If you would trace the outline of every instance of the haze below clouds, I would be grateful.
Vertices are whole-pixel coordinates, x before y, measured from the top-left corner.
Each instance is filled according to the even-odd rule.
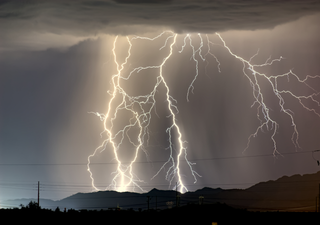
[[[203,0],[198,1],[188,0],[155,0],[151,1],[139,0],[130,1],[126,0],[76,1],[46,1],[1,1],[0,14],[1,21],[0,26],[0,50],[43,50],[49,48],[63,48],[68,47],[88,38],[103,34],[122,35],[142,34],[159,30],[169,29],[179,33],[193,32],[210,33],[231,30],[245,30],[270,29],[280,24],[296,20],[304,16],[314,14],[320,11],[320,2],[315,0],[303,0],[280,1],[268,0],[264,1],[246,0],[213,1]]]

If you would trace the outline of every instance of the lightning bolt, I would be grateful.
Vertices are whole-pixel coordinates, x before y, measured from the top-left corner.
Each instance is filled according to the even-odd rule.
[[[114,40],[112,52],[117,71],[111,78],[111,82],[113,90],[109,93],[111,97],[108,104],[108,109],[106,113],[90,112],[98,116],[103,123],[103,131],[100,136],[107,135],[106,139],[88,157],[87,169],[89,173],[94,190],[100,190],[96,187],[93,173],[91,169],[91,158],[107,149],[107,145],[111,147],[117,167],[111,175],[112,179],[111,184],[105,188],[120,191],[128,191],[130,187],[137,188],[144,191],[140,184],[145,182],[135,174],[135,164],[141,151],[148,157],[148,153],[144,146],[149,140],[149,127],[152,117],[152,112],[156,110],[156,95],[161,85],[164,89],[165,105],[171,125],[167,128],[169,157],[151,179],[157,176],[168,167],[165,177],[171,188],[174,180],[177,186],[172,189],[178,188],[181,193],[189,191],[184,181],[181,166],[183,162],[187,164],[196,184],[197,177],[201,177],[193,168],[195,164],[189,161],[187,157],[187,143],[184,139],[176,116],[179,112],[176,100],[172,97],[169,86],[165,78],[163,69],[167,62],[174,56],[174,47],[178,45],[177,40],[179,35],[171,31],[165,31],[153,38],[137,36],[125,37],[129,46],[124,62],[120,64],[117,55],[117,45],[118,35]],[[186,101],[190,101],[189,96],[194,93],[194,85],[199,75],[199,59],[209,64],[209,57],[213,57],[217,65],[217,71],[221,72],[220,67],[221,63],[212,51],[211,46],[216,45],[223,47],[232,56],[243,63],[242,72],[248,80],[252,88],[252,93],[254,101],[251,107],[257,105],[257,119],[261,122],[253,133],[249,135],[244,152],[249,148],[251,140],[265,129],[273,131],[270,137],[273,144],[273,152],[275,156],[280,154],[277,147],[276,136],[280,124],[270,114],[270,110],[264,98],[263,89],[260,84],[262,79],[269,84],[279,103],[280,111],[289,117],[293,128],[291,140],[296,149],[301,148],[299,144],[299,135],[293,112],[285,107],[284,95],[288,95],[297,100],[303,108],[314,113],[320,117],[320,113],[304,104],[304,100],[310,100],[319,106],[319,101],[315,98],[320,94],[307,83],[308,79],[319,79],[320,76],[307,76],[303,80],[291,71],[286,73],[272,76],[259,72],[259,68],[270,66],[284,59],[283,57],[275,59],[268,58],[263,64],[253,64],[252,60],[258,55],[259,51],[247,60],[233,53],[219,33],[214,33],[223,44],[216,44],[211,41],[209,36],[198,33],[197,35],[186,34],[182,36],[183,42],[178,53],[182,54],[188,45],[192,51],[190,59],[195,63],[195,74],[187,90]],[[135,67],[129,72],[125,72],[124,69],[130,59],[132,46],[135,41],[155,42],[162,37],[166,37],[158,51],[167,51],[167,54],[159,64],[146,66]],[[158,71],[152,90],[148,94],[134,96],[128,93],[121,82],[131,80],[137,74],[144,70],[154,70]],[[297,95],[290,91],[278,89],[278,79],[287,78],[289,82],[289,77],[293,77],[299,82],[305,85],[314,92],[309,95]],[[125,138],[134,148],[133,158],[128,162],[122,161],[119,152]],[[114,125],[124,112],[131,115],[126,124],[121,129],[117,129]],[[200,44],[198,48],[193,44],[196,38]],[[129,134],[130,130],[138,130],[134,136]],[[178,137],[173,141],[173,134]],[[178,143],[176,149],[174,143]],[[203,50],[206,45],[207,50]]]
[[[257,68],[262,67],[269,66],[276,62],[280,62],[283,58],[274,59],[270,61],[270,57],[262,64],[252,64],[251,61],[254,57],[258,55],[258,52],[254,55],[248,60],[246,60],[239,56],[233,53],[227,45],[219,33],[216,34],[222,42],[224,46],[230,54],[243,63],[243,73],[248,79],[253,90],[253,96],[255,100],[252,107],[256,104],[258,105],[257,110],[257,117],[260,122],[260,126],[257,127],[256,131],[249,136],[246,148],[243,150],[245,151],[249,148],[250,142],[252,138],[257,136],[259,132],[263,131],[264,126],[268,131],[269,129],[273,130],[271,137],[273,144],[273,152],[274,156],[280,153],[277,148],[277,143],[275,139],[275,136],[280,125],[271,117],[270,113],[270,109],[265,102],[258,77],[263,78],[266,82],[270,84],[274,94],[279,101],[280,111],[287,115],[290,118],[293,129],[291,140],[296,149],[301,147],[299,144],[299,135],[296,124],[294,118],[294,114],[291,110],[284,107],[285,102],[282,94],[289,94],[294,98],[299,101],[300,105],[307,110],[315,113],[319,118],[320,115],[315,109],[307,107],[302,101],[302,99],[310,99],[319,106],[320,106],[319,102],[314,97],[320,94],[307,83],[308,79],[320,78],[320,76],[306,76],[306,78],[302,80],[295,74],[291,70],[288,72],[283,74],[268,76],[266,74],[258,72]],[[298,96],[290,91],[286,90],[279,90],[277,81],[281,78],[285,77],[289,80],[290,75],[294,77],[301,83],[302,83],[308,87],[315,92],[310,95],[304,95]],[[263,119],[260,118],[260,110],[263,115]],[[250,75],[246,70],[250,71]]]

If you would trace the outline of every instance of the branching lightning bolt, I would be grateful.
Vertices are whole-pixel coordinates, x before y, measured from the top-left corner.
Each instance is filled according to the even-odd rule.
[[[156,99],[155,97],[161,84],[165,90],[166,107],[168,111],[168,116],[171,120],[171,124],[166,131],[169,137],[169,144],[168,148],[170,151],[169,157],[152,178],[157,176],[164,170],[169,167],[166,172],[166,179],[171,187],[174,179],[178,185],[172,188],[179,188],[180,193],[188,191],[187,186],[183,180],[183,174],[181,170],[181,162],[187,163],[195,183],[197,182],[197,177],[201,177],[193,168],[195,164],[191,162],[187,159],[187,143],[184,139],[176,117],[178,111],[177,102],[170,93],[170,88],[165,78],[163,69],[168,60],[174,57],[174,46],[178,45],[177,40],[178,35],[171,31],[164,31],[154,38],[135,36],[131,38],[127,37],[127,41],[129,45],[126,58],[122,64],[119,64],[116,50],[118,37],[115,38],[112,51],[115,64],[117,68],[117,73],[112,76],[111,80],[113,91],[109,93],[111,97],[108,104],[108,109],[106,113],[91,112],[100,118],[103,123],[104,129],[101,136],[105,133],[108,137],[94,151],[88,158],[87,168],[92,182],[92,187],[96,190],[100,190],[96,187],[93,173],[90,166],[91,160],[97,153],[105,150],[107,145],[111,146],[117,166],[116,170],[111,174],[112,178],[112,183],[105,189],[114,189],[118,191],[127,191],[130,187],[137,188],[144,192],[144,189],[139,185],[144,182],[135,173],[134,166],[138,156],[141,151],[148,155],[144,147],[145,143],[148,142],[149,135],[148,128],[151,122],[151,115],[156,106]],[[243,68],[242,72],[248,80],[252,88],[252,93],[254,101],[252,107],[257,105],[257,117],[260,123],[256,130],[248,137],[248,141],[244,151],[248,150],[252,138],[256,136],[265,129],[273,131],[270,138],[273,144],[273,154],[276,155],[280,154],[277,148],[276,135],[279,128],[279,124],[270,114],[270,109],[267,105],[264,96],[260,83],[260,79],[265,80],[270,86],[279,103],[280,109],[284,114],[290,118],[293,129],[291,140],[293,144],[296,148],[300,148],[299,141],[299,135],[293,112],[285,107],[284,95],[290,96],[297,100],[302,107],[320,117],[320,113],[315,109],[307,107],[302,101],[307,99],[320,106],[320,102],[315,98],[320,94],[306,82],[310,79],[319,79],[320,76],[308,76],[304,79],[301,79],[295,74],[291,70],[284,74],[269,76],[258,71],[259,68],[268,66],[281,61],[283,57],[271,60],[271,56],[263,64],[253,64],[251,61],[258,55],[259,51],[248,60],[241,57],[232,52],[220,34],[216,33],[216,35],[222,43],[222,47],[232,56],[243,63]],[[128,73],[124,73],[124,68],[130,59],[131,55],[132,43],[137,40],[152,42],[162,37],[166,37],[159,51],[166,49],[168,52],[160,64],[154,65],[137,67],[133,69]],[[215,45],[206,34],[204,39],[203,35],[199,33],[196,37],[200,43],[197,49],[193,43],[195,35],[186,34],[183,38],[183,42],[178,53],[183,53],[186,47],[190,46],[192,53],[190,60],[193,60],[195,64],[195,74],[187,90],[186,96],[186,100],[190,101],[189,96],[194,93],[194,85],[199,75],[199,60],[206,61],[207,65],[209,64],[208,56],[212,56],[217,64],[218,72],[222,72],[220,68],[221,63],[211,49],[211,45]],[[121,84],[121,81],[126,81],[130,79],[134,79],[134,75],[144,70],[154,70],[158,70],[156,81],[153,85],[151,92],[144,95],[134,96],[129,95]],[[310,95],[297,95],[290,91],[278,89],[278,79],[285,77],[289,80],[290,75],[294,77],[301,83],[305,85],[314,92]],[[134,148],[134,155],[130,162],[123,162],[119,156],[118,152],[125,138],[127,138]],[[131,117],[123,128],[119,130],[114,129],[114,122],[123,111],[131,114]],[[128,131],[135,128],[139,130],[138,134],[134,137],[129,137]],[[178,146],[174,148],[173,132],[177,135],[176,141]],[[207,51],[204,50],[204,46],[207,46]]]
[[[252,138],[257,136],[258,133],[265,127],[269,130],[270,124],[273,131],[271,138],[274,147],[273,151],[273,155],[280,154],[277,148],[277,143],[275,139],[275,136],[280,125],[270,116],[270,108],[266,105],[262,91],[258,80],[258,76],[263,79],[267,81],[270,85],[273,91],[274,95],[278,98],[281,111],[287,115],[290,119],[293,127],[293,131],[291,139],[296,149],[301,148],[299,144],[299,135],[292,111],[284,107],[285,102],[282,94],[288,94],[297,99],[302,106],[306,109],[315,113],[320,118],[320,114],[314,109],[310,108],[303,104],[302,99],[310,99],[319,106],[319,101],[313,98],[319,94],[316,90],[309,86],[306,82],[309,78],[320,78],[320,76],[307,76],[303,81],[295,74],[291,70],[287,73],[271,76],[267,76],[266,74],[258,72],[256,68],[259,67],[269,66],[276,62],[280,62],[283,58],[274,59],[270,61],[270,56],[265,63],[257,65],[250,62],[258,53],[258,52],[248,61],[237,55],[232,52],[223,39],[219,33],[216,34],[222,42],[224,47],[226,48],[231,55],[240,60],[243,64],[243,73],[248,79],[253,89],[253,96],[255,100],[252,106],[258,103],[257,112],[257,117],[260,121],[261,125],[257,128],[255,132],[250,135],[248,139],[247,145],[244,151],[248,149]],[[311,95],[303,96],[298,96],[290,91],[286,90],[279,90],[278,87],[277,80],[283,77],[287,77],[289,79],[290,75],[295,77],[299,82],[304,84],[315,92]],[[260,110],[262,111],[264,120],[260,119],[260,115],[259,114]],[[250,74],[246,73],[246,69],[252,72]]]

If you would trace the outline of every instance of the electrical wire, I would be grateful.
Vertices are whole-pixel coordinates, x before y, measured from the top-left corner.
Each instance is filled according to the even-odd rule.
[[[87,165],[87,161],[82,163],[0,163],[0,166],[82,166]],[[212,158],[194,159],[190,159],[189,161],[197,162],[198,161],[210,161],[221,160],[242,159],[250,158],[271,157],[278,157],[273,154],[258,154],[260,155],[237,156],[217,157]],[[313,155],[314,152],[320,151],[320,150],[311,150],[309,151],[305,151],[297,152],[299,151],[293,152],[289,152],[281,153],[281,156],[288,155],[303,154],[312,153],[312,157],[316,160]],[[150,162],[144,161],[137,161],[136,163],[140,164],[159,163],[163,163],[167,161],[168,160],[158,160]],[[92,162],[89,164],[94,165],[111,165],[118,164],[115,162]],[[129,161],[127,162],[122,162],[122,164],[126,164],[132,163]]]

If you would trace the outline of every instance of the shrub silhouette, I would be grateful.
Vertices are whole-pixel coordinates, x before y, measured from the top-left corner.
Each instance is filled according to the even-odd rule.
[[[36,210],[42,209],[41,208],[38,204],[38,203],[34,201],[30,201],[27,206],[25,206],[21,204],[20,205],[21,209]]]

